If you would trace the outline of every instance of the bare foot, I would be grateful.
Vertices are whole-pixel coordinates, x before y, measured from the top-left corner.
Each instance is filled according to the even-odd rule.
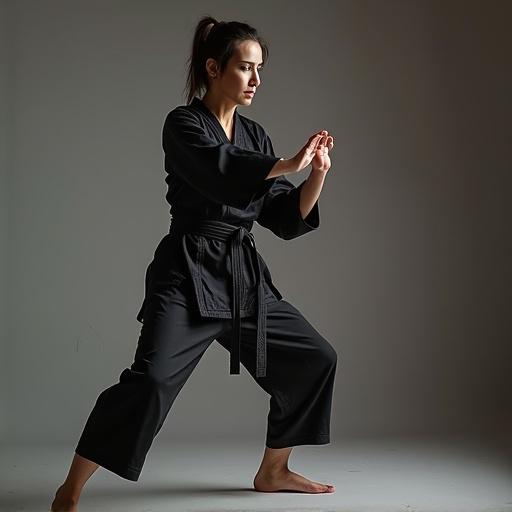
[[[286,468],[278,472],[265,472],[258,471],[254,479],[253,483],[255,490],[263,492],[269,492],[284,491],[288,490],[309,493],[332,493],[336,491],[333,485],[327,485],[312,481]]]
[[[51,512],[78,512],[78,501],[65,494],[64,484],[62,484],[57,490],[53,501],[51,505]]]

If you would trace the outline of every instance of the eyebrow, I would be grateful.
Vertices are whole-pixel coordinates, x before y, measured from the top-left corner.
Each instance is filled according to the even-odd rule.
[[[250,64],[257,64],[254,62],[247,61],[241,60],[243,61],[239,61],[242,62]],[[259,64],[259,65],[263,65],[263,62],[262,62],[260,63]]]

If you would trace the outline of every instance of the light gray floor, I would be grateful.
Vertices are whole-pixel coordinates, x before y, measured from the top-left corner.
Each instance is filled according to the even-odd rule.
[[[92,477],[81,495],[80,512],[264,511],[424,512],[428,511],[487,512],[512,511],[512,470],[509,450],[475,440],[466,439],[394,440],[335,439],[327,446],[295,446],[290,459],[290,468],[316,481],[335,484],[335,494],[261,493],[252,490],[252,480],[261,459],[264,445],[239,441],[209,443],[176,441],[170,444],[156,438],[138,482],[127,481],[100,467]],[[48,511],[54,492],[65,476],[72,454],[73,446],[25,446],[1,446],[0,487],[0,508],[1,512],[32,511]]]

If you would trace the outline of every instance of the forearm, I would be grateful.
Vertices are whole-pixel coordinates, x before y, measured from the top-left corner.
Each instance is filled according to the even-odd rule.
[[[269,173],[265,179],[268,179],[283,175],[292,173],[296,172],[296,170],[291,159],[286,159],[282,158],[276,162]]]
[[[300,194],[300,208],[302,219],[306,218],[314,206],[318,199],[322,190],[326,174],[324,172],[316,171],[313,169],[301,189]]]

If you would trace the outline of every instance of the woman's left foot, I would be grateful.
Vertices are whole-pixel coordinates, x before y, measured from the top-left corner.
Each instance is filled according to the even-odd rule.
[[[331,493],[335,492],[334,486],[320,483],[312,481],[286,468],[278,472],[269,472],[265,473],[259,470],[254,479],[253,483],[255,490],[263,492],[276,492],[286,490],[309,493]]]

